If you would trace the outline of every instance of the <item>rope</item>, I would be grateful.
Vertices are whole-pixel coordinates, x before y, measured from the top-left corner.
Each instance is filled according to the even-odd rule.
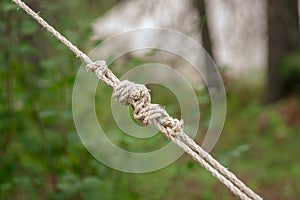
[[[23,2],[20,0],[11,0],[24,10],[28,14],[34,18],[38,23],[65,45],[78,57],[86,64],[86,70],[94,72],[99,79],[109,86],[113,88],[113,97],[123,105],[131,105],[133,108],[133,114],[135,119],[146,125],[154,124],[165,136],[182,149],[209,172],[226,186],[234,194],[243,200],[261,200],[263,199],[249,188],[231,172],[223,166],[208,153],[206,152],[189,137],[183,130],[183,120],[180,120],[170,117],[168,113],[160,105],[151,103],[151,97],[148,89],[143,85],[134,83],[127,80],[120,81],[107,66],[106,62],[102,60],[94,62],[87,55],[81,51],[74,45],[50,25],[41,17]]]

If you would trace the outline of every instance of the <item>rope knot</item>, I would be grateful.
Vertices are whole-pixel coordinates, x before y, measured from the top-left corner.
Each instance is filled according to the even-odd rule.
[[[106,62],[104,60],[100,60],[98,61],[92,62],[86,65],[86,69],[87,71],[91,71],[96,72],[94,73],[98,76],[103,76],[106,72],[108,68]]]
[[[183,131],[183,121],[170,117],[164,108],[157,104],[151,104],[151,99],[149,91],[144,85],[138,84],[125,80],[120,82],[114,89],[113,97],[123,105],[132,105],[133,109],[134,109],[133,114],[134,118],[138,121],[147,126],[153,123],[163,132],[164,132],[169,139],[171,136],[176,137],[178,132],[179,133]]]
[[[177,137],[181,134],[183,133],[183,124],[184,124],[183,120],[179,120],[175,118],[169,116],[164,118],[163,118],[160,120],[162,125],[160,128],[163,133],[165,133],[165,136],[170,139],[170,137]]]
[[[117,100],[123,105],[131,105],[134,107],[136,107],[138,105],[145,104],[149,104],[151,100],[149,90],[143,85],[134,83],[127,80],[123,80],[125,81],[120,81],[116,87],[114,89],[113,97]]]

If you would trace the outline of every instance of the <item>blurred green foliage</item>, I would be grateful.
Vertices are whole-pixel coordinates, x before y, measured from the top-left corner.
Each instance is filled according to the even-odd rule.
[[[215,199],[230,199],[234,198],[221,184],[189,158],[184,156],[167,168],[147,174],[128,174],[119,172],[109,168],[100,163],[91,156],[80,141],[73,123],[71,105],[71,96],[74,79],[80,62],[72,53],[41,28],[27,15],[8,0],[0,0],[0,7],[0,77],[1,81],[0,88],[0,199],[50,199],[54,200],[67,199],[200,199],[208,200]],[[298,199],[300,188],[300,167],[297,155],[300,139],[299,130],[286,124],[274,109],[276,105],[263,106],[257,97],[261,94],[261,87],[240,87],[240,82],[227,83],[228,100],[228,114],[223,134],[212,153],[247,183],[252,188],[261,194],[272,199]],[[26,2],[35,10],[42,11],[41,15],[81,49],[85,49],[90,33],[90,23],[117,1],[98,1],[84,0],[62,1],[55,0],[49,1],[30,0]],[[96,98],[99,116],[99,121],[103,121],[114,141],[125,148],[141,151],[154,148],[167,142],[163,136],[158,136],[142,142],[137,142],[125,136],[115,125],[112,119],[109,103],[112,91],[106,87],[99,86]],[[165,89],[150,84],[154,101],[163,104],[172,115],[179,116],[179,107],[172,94]],[[204,132],[208,127],[210,116],[209,97],[204,89],[197,91],[201,110],[200,133]],[[138,59],[131,59],[124,65],[129,68],[144,62]]]

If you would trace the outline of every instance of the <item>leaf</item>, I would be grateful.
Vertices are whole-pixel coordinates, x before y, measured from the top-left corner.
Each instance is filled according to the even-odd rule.
[[[89,176],[89,177],[84,178],[84,179],[82,183],[83,197],[84,195],[85,199],[94,200],[101,199],[102,192],[101,189],[102,184],[100,180],[96,177]]]
[[[50,118],[55,116],[56,114],[57,113],[53,110],[48,109],[48,110],[41,111],[39,114],[39,117],[43,119],[44,118]]]
[[[12,10],[17,8],[16,5],[12,4],[14,3],[8,2],[3,2],[1,6],[1,10],[5,12],[8,12]]]
[[[24,33],[26,35],[30,35],[36,32],[37,28],[38,27],[36,23],[32,22],[33,21],[25,20],[27,21],[23,21],[21,25],[21,29],[22,33]]]
[[[13,48],[14,52],[18,52],[18,53],[27,55],[36,53],[37,49],[32,45],[28,43],[22,43],[21,45],[14,47]]]
[[[297,179],[299,179],[300,175],[300,165],[298,164],[297,166],[297,164],[293,166],[290,173],[291,173],[291,175]]]
[[[70,173],[63,176],[62,177],[58,184],[58,188],[63,191],[69,193],[76,193],[78,190],[80,186],[80,181],[78,177],[74,174],[70,174]]]

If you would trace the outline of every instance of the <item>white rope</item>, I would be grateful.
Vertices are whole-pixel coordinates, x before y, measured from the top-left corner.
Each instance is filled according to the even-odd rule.
[[[260,197],[249,188],[232,173],[224,167],[209,154],[206,152],[189,137],[183,130],[183,121],[170,117],[166,111],[157,104],[151,104],[151,97],[148,89],[143,85],[134,83],[127,80],[123,80],[114,89],[113,97],[123,105],[131,105],[134,111],[133,115],[136,120],[139,121],[145,125],[149,125],[152,123],[163,133],[192,157],[196,161],[224,184],[236,195],[243,199],[261,200],[263,198]]]
[[[134,118],[146,125],[153,123],[168,138],[182,149],[215,177],[222,182],[225,186],[229,188],[231,192],[243,200],[261,200],[263,199],[249,188],[232,173],[218,162],[211,155],[206,152],[187,135],[183,131],[183,121],[170,117],[169,115],[160,105],[151,103],[151,97],[148,89],[143,85],[137,84],[126,80],[124,81],[120,81],[107,66],[104,60],[93,62],[91,59],[57,31],[35,12],[20,0],[11,0],[29,14],[31,16],[49,32],[65,45],[78,57],[86,64],[86,69],[95,73],[99,79],[109,86],[110,86],[114,89],[113,97],[124,105],[131,105],[134,110]]]
[[[215,177],[223,183],[226,187],[230,189],[232,193],[239,197],[239,198],[243,200],[248,200],[255,199],[257,198],[250,198],[245,194],[238,188],[229,180],[217,170],[214,168],[200,156],[188,146],[183,142],[177,139],[172,137],[171,140],[176,144],[188,154],[197,162]]]

